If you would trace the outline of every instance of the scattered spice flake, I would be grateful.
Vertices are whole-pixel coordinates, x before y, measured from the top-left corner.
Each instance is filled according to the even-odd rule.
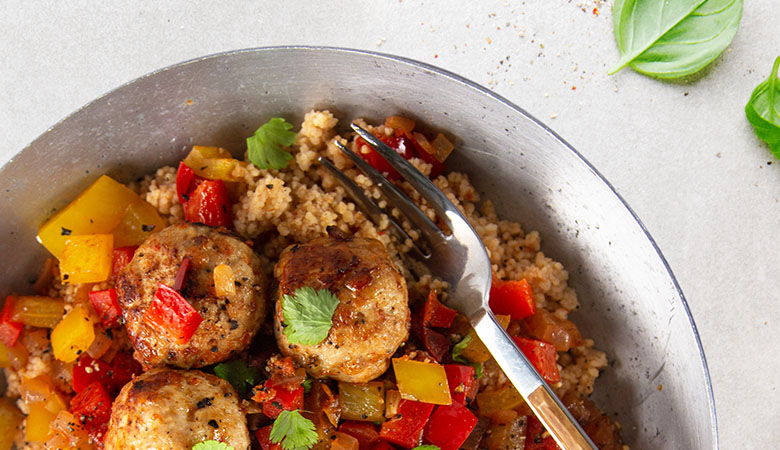
[[[434,54],[434,57],[435,59],[438,58],[438,54]]]
[[[572,86],[571,90],[574,91],[577,89],[576,86]]]
[[[490,37],[488,37],[487,36],[486,41],[488,44],[492,44],[492,41]]]
[[[557,118],[557,114],[553,113],[554,114],[550,114],[550,118],[552,119],[556,119]]]
[[[596,7],[594,7],[592,13],[597,16],[599,15],[599,9]]]
[[[384,37],[377,40],[376,45],[378,47],[382,46],[382,44],[386,41],[386,37],[385,39]]]
[[[190,105],[194,104],[194,101],[192,99],[188,99],[187,101],[186,99],[185,105]]]

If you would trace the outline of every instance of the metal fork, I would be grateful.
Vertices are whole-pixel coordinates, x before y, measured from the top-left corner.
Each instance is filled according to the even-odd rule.
[[[420,232],[425,246],[414,244],[409,254],[433,275],[449,283],[451,287],[448,305],[455,308],[466,316],[479,337],[529,406],[558,444],[565,450],[593,449],[597,448],[498,322],[488,306],[488,298],[492,277],[491,264],[484,246],[474,229],[451,201],[425,176],[395,151],[373,135],[356,124],[351,124],[352,129],[374,149],[402,176],[410,183],[433,210],[449,233],[445,233],[432,221],[400,190],[359,156],[336,140],[336,144],[353,163],[379,188],[390,204],[396,207]],[[385,212],[364,194],[363,190],[325,158],[320,157],[320,162],[342,185],[354,200],[376,224]],[[388,213],[390,231],[403,241],[410,238]]]

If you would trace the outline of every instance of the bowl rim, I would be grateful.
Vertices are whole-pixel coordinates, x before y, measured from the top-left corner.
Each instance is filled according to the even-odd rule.
[[[287,51],[307,51],[330,52],[337,54],[355,54],[398,62],[442,76],[488,96],[508,107],[515,110],[533,122],[560,142],[603,182],[629,213],[647,238],[661,261],[677,293],[694,336],[699,357],[704,375],[711,421],[710,426],[713,439],[713,449],[719,449],[717,416],[710,373],[698,330],[684,294],[669,264],[658,245],[642,221],[630,206],[609,181],[577,150],[551,128],[521,107],[503,96],[475,82],[448,70],[417,60],[387,53],[336,46],[281,45],[273,46],[252,47],[225,51],[196,57],[154,70],[124,83],[106,92],[67,115],[48,128],[27,145],[13,155],[0,166],[0,177],[19,154],[32,146],[35,142],[70,118],[116,92],[139,81],[164,72],[211,59],[216,59],[239,54]]]

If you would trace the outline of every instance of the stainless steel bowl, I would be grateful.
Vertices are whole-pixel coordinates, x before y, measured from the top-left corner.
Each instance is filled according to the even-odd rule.
[[[545,253],[565,263],[582,304],[582,312],[572,316],[586,336],[594,338],[597,346],[607,352],[611,363],[597,383],[595,400],[623,425],[622,434],[631,448],[654,449],[717,449],[715,408],[705,359],[692,317],[681,291],[664,258],[643,225],[604,178],[559,136],[513,103],[465,79],[426,64],[387,55],[335,48],[282,47],[236,51],[190,61],[144,76],[96,100],[47,131],[0,170],[0,209],[6,214],[0,226],[0,251],[5,267],[0,278],[1,294],[24,290],[46,252],[35,241],[36,228],[57,208],[63,206],[100,174],[107,173],[126,181],[180,160],[192,143],[220,145],[240,153],[245,139],[258,124],[277,114],[297,121],[311,108],[329,108],[343,118],[363,117],[380,120],[390,113],[401,113],[456,136],[458,147],[451,164],[469,173],[480,191],[495,201],[499,214],[542,232]]]

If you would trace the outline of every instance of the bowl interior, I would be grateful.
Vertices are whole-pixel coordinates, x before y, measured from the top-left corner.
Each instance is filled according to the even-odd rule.
[[[64,205],[101,174],[107,173],[125,182],[181,159],[193,143],[223,146],[239,154],[256,126],[274,115],[297,121],[311,108],[328,108],[343,119],[362,117],[379,120],[390,114],[404,114],[456,138],[458,149],[453,157],[453,166],[467,172],[485,198],[493,199],[501,216],[524,223],[524,228],[541,232],[544,252],[564,264],[582,303],[582,312],[571,317],[610,357],[610,366],[597,381],[595,401],[622,424],[624,438],[633,448],[717,448],[713,401],[705,362],[689,311],[672,275],[648,234],[615,192],[588,163],[556,135],[513,104],[461,78],[426,65],[389,56],[339,49],[315,48],[272,48],[233,52],[192,61],[145,76],[98,99],[49,130],[0,170],[0,210],[11,212],[0,225],[0,253],[8,263],[0,278],[3,294],[25,291],[46,251],[34,242],[36,229],[55,209]]]

